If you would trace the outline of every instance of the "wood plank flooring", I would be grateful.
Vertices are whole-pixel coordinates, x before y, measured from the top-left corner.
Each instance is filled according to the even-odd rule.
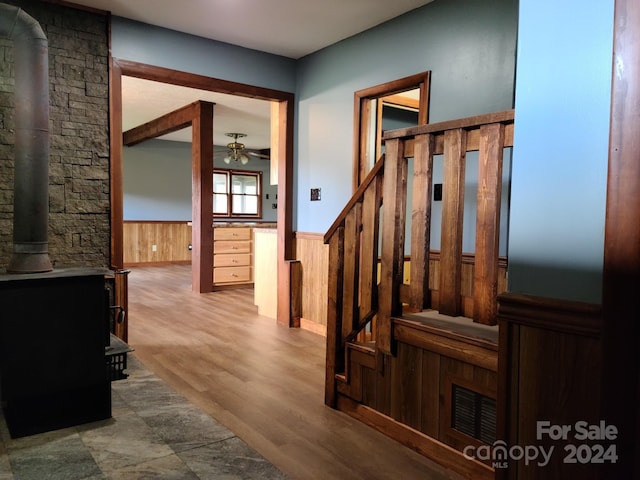
[[[325,406],[323,402],[324,384],[325,338],[307,331],[280,327],[270,318],[259,316],[253,302],[253,289],[228,290],[203,294],[191,293],[190,266],[175,265],[158,267],[133,267],[129,276],[129,342],[144,365],[192,402],[232,431],[291,478],[300,480],[459,479],[457,475],[442,468],[418,454],[344,414]]]

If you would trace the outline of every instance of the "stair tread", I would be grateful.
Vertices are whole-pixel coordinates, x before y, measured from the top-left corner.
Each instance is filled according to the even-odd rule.
[[[452,317],[441,314],[434,310],[426,310],[421,312],[406,314],[399,318],[400,321],[405,320],[413,322],[418,322],[428,328],[446,336],[455,337],[462,339],[471,340],[497,346],[499,334],[498,326],[489,326],[473,322],[473,320],[465,317]]]
[[[350,342],[346,342],[346,345],[350,348],[369,354],[375,354],[375,341],[362,342],[352,341]]]

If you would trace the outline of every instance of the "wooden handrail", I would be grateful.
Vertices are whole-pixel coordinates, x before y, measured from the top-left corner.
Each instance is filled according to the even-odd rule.
[[[511,109],[492,113],[433,123],[386,131],[382,137],[386,140],[396,138],[416,137],[415,136],[429,133],[434,134],[443,132],[448,130],[477,128],[482,125],[496,123],[506,123],[513,122],[515,114],[515,110]]]
[[[355,204],[361,201],[365,191],[377,176],[379,172],[383,171],[384,167],[384,153],[375,164],[362,183],[345,206],[336,219],[324,235],[324,243],[328,244],[331,237],[335,232],[339,226],[343,225],[347,215],[351,210]]]

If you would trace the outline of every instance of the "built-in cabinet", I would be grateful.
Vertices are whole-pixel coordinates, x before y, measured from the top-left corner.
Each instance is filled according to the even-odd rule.
[[[252,227],[214,227],[213,258],[213,281],[214,287],[218,287],[240,285],[253,283],[253,256]]]

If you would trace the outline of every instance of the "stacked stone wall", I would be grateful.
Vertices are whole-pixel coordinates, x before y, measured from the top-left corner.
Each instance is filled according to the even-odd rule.
[[[49,199],[49,254],[56,268],[77,266],[108,267],[110,262],[109,135],[108,45],[108,16],[45,2],[0,0],[20,7],[39,22],[48,38],[49,53],[50,117]],[[13,240],[13,181],[15,106],[18,99],[14,98],[13,45],[10,40],[0,40],[0,269],[5,268],[11,255]]]

